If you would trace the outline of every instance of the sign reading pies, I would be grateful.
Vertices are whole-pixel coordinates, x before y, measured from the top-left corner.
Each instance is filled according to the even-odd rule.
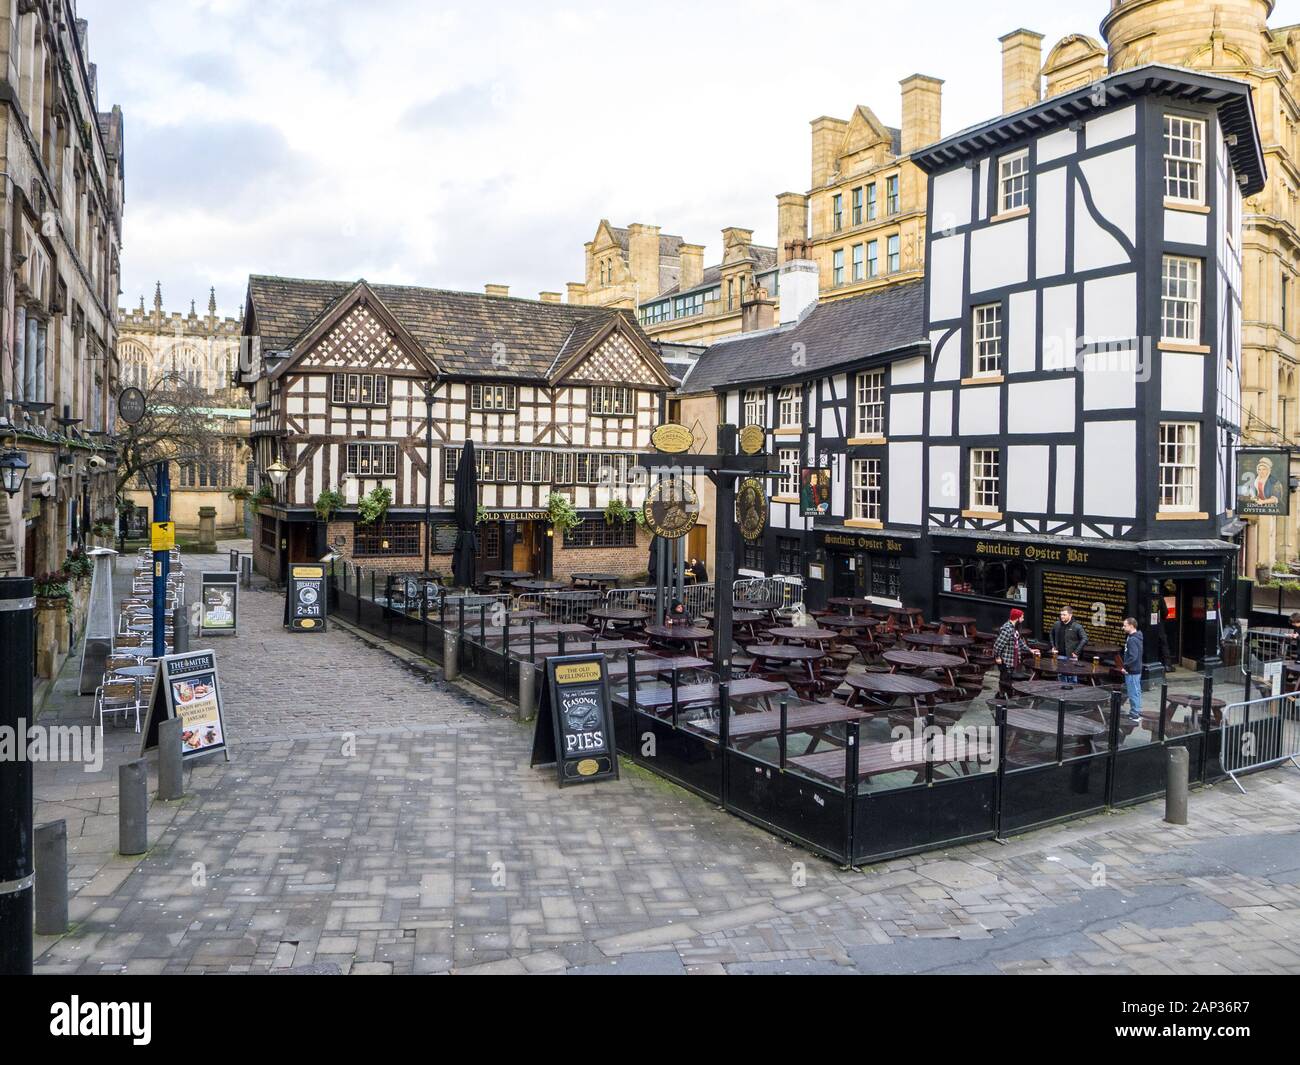
[[[686,535],[697,523],[699,516],[699,498],[691,485],[681,478],[669,477],[661,480],[649,491],[642,511],[647,527],[658,536],[670,539],[676,539]]]
[[[559,787],[619,778],[613,715],[604,654],[583,655],[546,658],[546,673],[535,728],[531,766],[555,764]]]
[[[747,478],[738,485],[736,500],[736,520],[742,537],[752,541],[759,537],[766,526],[768,508],[764,482],[755,478]]]
[[[651,435],[652,446],[661,453],[678,454],[688,452],[695,442],[692,430],[685,426],[677,423],[664,423],[655,428]]]
[[[766,432],[762,426],[755,424],[748,424],[741,429],[739,436],[739,445],[742,452],[747,455],[756,455],[762,451],[766,440]]]

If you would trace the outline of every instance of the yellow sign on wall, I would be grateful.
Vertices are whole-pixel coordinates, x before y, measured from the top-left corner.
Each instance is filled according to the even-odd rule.
[[[153,522],[151,526],[151,551],[171,551],[175,546],[175,526],[173,522]]]

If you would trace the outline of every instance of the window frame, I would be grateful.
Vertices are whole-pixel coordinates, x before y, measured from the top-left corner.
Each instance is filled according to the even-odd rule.
[[[841,287],[844,283],[844,250],[842,247],[833,250],[832,255],[832,287]]]
[[[1183,514],[1200,513],[1201,463],[1201,424],[1195,421],[1160,421],[1158,430],[1157,475],[1158,513]],[[1181,439],[1168,440],[1165,435],[1168,430],[1185,430],[1190,432],[1191,440]],[[1191,502],[1166,502],[1166,493],[1185,494]],[[1190,447],[1192,451],[1191,463],[1184,463],[1176,460],[1183,457],[1179,452]],[[1166,461],[1167,449],[1176,449],[1172,457],[1176,461]],[[1190,483],[1178,474],[1190,471]],[[1173,471],[1167,480],[1166,471]]]
[[[1207,126],[1206,119],[1166,112],[1162,124],[1164,199],[1172,203],[1203,207],[1206,202],[1206,186]],[[1171,142],[1194,144],[1199,151],[1199,155],[1184,155],[1171,151]],[[1171,193],[1171,181],[1176,189],[1184,185],[1191,187],[1193,195],[1183,195],[1178,192]],[[1185,128],[1181,133],[1171,131],[1171,125],[1180,124]],[[1187,167],[1186,173],[1177,173],[1179,167]],[[1195,132],[1197,136],[1187,137],[1186,132]],[[1171,163],[1175,173],[1171,176]]]
[[[345,472],[352,474],[362,479],[381,479],[394,478],[399,475],[399,465],[397,457],[398,448],[396,443],[366,440],[350,441],[345,444],[344,465]],[[381,454],[384,458],[382,472],[375,472],[375,454]],[[367,468],[362,471],[362,455],[368,456]],[[390,464],[392,468],[389,473]]]
[[[766,409],[766,391],[762,389],[745,389],[742,394],[742,426],[751,424],[765,427]],[[755,411],[758,416],[753,418]]]
[[[1000,301],[972,307],[972,378],[985,378],[1002,376],[1005,348],[1003,307]],[[990,322],[996,327],[995,331],[989,332]]]
[[[900,176],[896,174],[886,177],[886,214],[891,217],[900,213],[901,207]]]
[[[1192,256],[1164,254],[1162,258],[1161,327],[1161,343],[1201,345],[1203,333],[1203,291],[1204,263],[1202,259]],[[1170,323],[1185,323],[1190,336],[1169,335]],[[1171,280],[1175,283],[1195,290],[1193,294],[1170,295]],[[1170,265],[1190,266],[1184,277],[1171,277]],[[1172,307],[1188,307],[1190,311],[1179,314],[1170,314]]]
[[[1000,449],[996,447],[971,447],[969,454],[968,485],[969,492],[968,511],[993,514],[1001,512],[1001,458]]]
[[[851,469],[850,500],[850,515],[852,520],[882,522],[883,507],[882,460],[878,457],[867,456],[853,459]]]
[[[859,438],[885,435],[886,388],[887,384],[886,372],[883,368],[860,371],[855,377],[854,421],[855,437]]]
[[[840,232],[843,228],[843,197],[842,193],[836,193],[832,195],[831,226],[833,232]]]
[[[776,450],[780,471],[780,477],[778,481],[777,495],[789,498],[797,498],[799,494],[799,477],[801,452],[799,447],[783,447]]]
[[[998,210],[994,213],[1001,215],[1029,208],[1030,171],[1029,166],[1029,149],[1026,147],[998,157]],[[1009,171],[1008,167],[1015,167],[1022,163],[1021,168]]]
[[[802,428],[803,422],[803,400],[802,387],[795,385],[781,386],[778,395],[778,427],[795,427]]]
[[[591,385],[588,390],[588,414],[600,417],[635,417],[635,404],[634,391],[630,386],[616,385]],[[619,409],[621,400],[623,409]]]
[[[892,274],[901,272],[901,234],[892,234],[887,239],[887,273]]]
[[[860,281],[865,279],[865,247],[864,243],[860,242],[852,245],[851,264],[851,277],[854,282]]]

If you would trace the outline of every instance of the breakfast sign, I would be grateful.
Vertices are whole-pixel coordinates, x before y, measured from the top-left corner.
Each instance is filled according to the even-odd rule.
[[[325,571],[323,566],[293,564],[290,569],[287,591],[287,623],[292,632],[324,632],[326,628],[326,602]]]
[[[152,695],[143,732],[141,754],[158,746],[158,724],[164,719],[180,716],[182,722],[182,757],[186,759],[221,751],[229,762],[229,754],[223,720],[216,657],[213,651],[205,650],[166,656],[159,658]]]
[[[546,658],[546,675],[535,727],[531,766],[556,764],[559,787],[619,778],[618,761],[614,748],[614,729],[605,655],[597,654]]]

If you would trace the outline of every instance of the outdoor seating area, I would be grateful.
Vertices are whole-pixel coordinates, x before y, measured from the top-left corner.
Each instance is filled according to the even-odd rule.
[[[152,696],[157,659],[154,655],[153,581],[154,555],[146,548],[140,548],[135,558],[130,580],[131,594],[120,600],[117,624],[102,678],[94,693],[93,720],[103,730],[105,715],[113,715],[122,722],[133,718],[135,731],[139,732],[141,718]],[[180,552],[173,549],[170,554],[165,607],[164,654],[172,653],[174,642],[172,610],[185,602],[185,570]]]

